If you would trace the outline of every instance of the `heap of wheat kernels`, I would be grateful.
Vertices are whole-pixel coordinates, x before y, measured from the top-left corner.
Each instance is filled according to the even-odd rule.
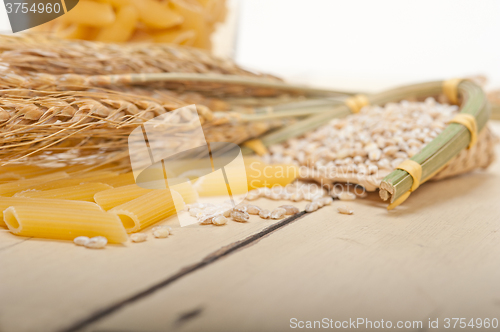
[[[437,103],[433,98],[428,98],[423,102],[416,102],[402,101],[398,103],[388,103],[384,107],[376,106],[366,106],[360,112],[342,119],[334,119],[328,124],[300,138],[293,138],[282,144],[275,145],[270,147],[270,154],[264,157],[267,162],[286,163],[291,163],[314,168],[331,168],[347,166],[353,167],[355,172],[370,174],[377,172],[387,174],[404,160],[417,154],[423,147],[437,136],[443,130],[447,122],[458,112],[458,107],[444,104]]]

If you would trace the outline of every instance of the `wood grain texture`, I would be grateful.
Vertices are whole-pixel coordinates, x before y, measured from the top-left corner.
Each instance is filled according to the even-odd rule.
[[[165,239],[155,239],[147,229],[149,240],[143,243],[133,243],[129,242],[124,245],[109,245],[103,250],[91,250],[76,246],[71,242],[18,237],[6,232],[0,231],[0,331],[40,331],[41,325],[45,331],[63,330],[79,321],[141,292],[192,265],[202,261],[209,255],[263,230],[280,220],[264,220],[252,215],[249,223],[239,223],[231,221],[226,225],[221,227],[196,225],[180,227],[175,220],[167,223],[173,228],[173,234]],[[257,202],[261,207],[273,208],[287,202],[261,200]],[[303,208],[306,202],[301,202],[298,206]]]
[[[356,213],[350,216],[338,214],[335,208],[339,202],[295,221],[235,254],[226,257],[131,305],[88,327],[85,331],[283,331],[290,330],[290,319],[294,317],[300,320],[320,320],[325,317],[341,321],[360,317],[372,320],[422,321],[426,328],[429,319],[439,319],[442,331],[444,318],[500,318],[500,204],[500,165],[497,161],[487,172],[477,172],[437,182],[426,183],[401,206],[392,211],[386,211],[375,194],[366,199],[348,203]]]
[[[256,218],[247,224],[232,223],[223,227],[201,226],[174,228],[174,236],[161,240],[151,239],[144,243],[110,246],[102,251],[85,249],[66,242],[19,238],[0,231],[0,331],[64,331],[118,303],[127,304],[83,326],[85,331],[274,331],[289,330],[289,319],[314,320],[326,317],[338,320],[361,317],[376,320],[425,320],[429,318],[462,317],[500,318],[500,225],[500,166],[498,162],[486,172],[478,172],[438,182],[426,183],[395,211],[387,211],[375,193],[363,200],[347,203],[356,211],[352,216],[338,214],[335,209],[339,202],[307,215],[252,241],[248,245],[175,280],[133,301],[126,301],[199,262],[263,230],[274,222]],[[264,201],[260,204],[277,205],[281,202]]]

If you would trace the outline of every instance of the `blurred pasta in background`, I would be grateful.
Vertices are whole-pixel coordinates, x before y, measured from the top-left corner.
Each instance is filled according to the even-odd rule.
[[[72,39],[92,40],[104,42],[148,42],[169,43],[190,46],[208,50],[213,49],[210,37],[216,28],[217,24],[225,20],[227,10],[225,0],[81,0],[75,8],[64,15],[54,20],[33,29],[37,31],[50,32],[61,38]]]

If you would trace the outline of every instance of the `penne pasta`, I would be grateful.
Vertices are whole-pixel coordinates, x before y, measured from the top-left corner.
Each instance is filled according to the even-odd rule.
[[[94,195],[94,201],[102,208],[107,211],[119,205],[123,204],[153,191],[154,189],[143,188],[135,184],[114,188],[99,192]],[[193,187],[190,181],[186,180],[187,181],[173,186],[171,188],[180,194],[186,204],[190,204],[196,202],[198,199],[198,194]]]
[[[108,212],[118,216],[121,220],[125,229],[129,233],[136,232],[175,214],[176,214],[176,207],[179,209],[184,208],[184,203],[180,194],[172,190],[158,189],[160,190],[154,190],[133,200],[113,208]]]
[[[272,187],[276,185],[285,186],[292,182],[298,177],[299,173],[298,168],[293,165],[285,165],[277,164],[269,165],[257,160],[246,160],[245,165],[246,177],[242,175],[239,169],[235,168],[226,168],[226,175],[229,182],[232,195],[246,194],[246,191],[262,187]],[[216,171],[200,178],[193,186],[200,196],[215,196],[228,195],[229,191],[227,187],[224,179],[220,171]]]
[[[83,175],[92,173],[96,172],[107,171],[112,171],[113,167],[117,166],[113,164],[105,164],[107,165],[102,165],[97,167],[93,166],[91,167],[87,165],[74,165],[62,167],[60,170],[66,172],[71,175]]]
[[[191,182],[187,179],[185,179],[185,181],[178,184],[176,184],[170,187],[170,189],[175,191],[179,193],[182,197],[184,201],[186,204],[190,204],[195,202],[198,200],[199,196],[197,192],[194,188]]]
[[[137,198],[150,192],[154,190],[150,189],[146,189],[134,184],[115,188],[99,192],[94,195],[94,201],[102,208],[107,211],[108,210]]]
[[[61,20],[66,23],[81,24],[86,26],[99,27],[103,27],[111,25],[115,20],[115,14],[111,5],[109,4],[96,2],[84,1],[80,1],[74,9],[61,16]]]
[[[82,0],[69,12],[50,22],[37,26],[34,30],[55,34],[58,38],[89,40],[95,40],[103,42],[146,42],[169,43],[177,45],[185,45],[204,48],[210,50],[211,46],[211,36],[216,30],[218,24],[224,21],[227,13],[226,0],[86,0]]]
[[[116,19],[114,23],[108,27],[104,27],[98,34],[95,40],[99,41],[108,42],[124,42],[128,40],[134,32],[136,24],[138,19],[138,15],[136,9],[131,5],[127,6],[124,6],[119,9],[116,15]]]
[[[11,206],[4,211],[4,220],[11,232],[16,235],[23,236],[67,240],[72,240],[79,236],[86,236],[90,237],[103,236],[111,243],[122,243],[127,241],[127,235],[123,226],[118,217],[114,214],[101,211],[67,209],[58,207],[38,207],[34,208],[29,206]]]
[[[49,199],[55,199],[74,200],[94,202],[94,195],[99,192],[112,188],[112,187],[106,184],[100,183],[86,183],[80,185],[61,188],[49,190],[39,191],[31,191],[31,190],[20,192],[15,194],[15,197],[42,198]]]
[[[89,26],[78,24],[69,24],[61,22],[55,32],[55,35],[60,38],[70,39],[74,39],[89,40],[95,28]]]
[[[229,189],[222,174],[220,170],[206,175],[198,179],[193,186],[199,195],[200,196],[225,196],[229,195]],[[240,178],[241,182],[239,188],[243,190],[232,190],[230,195],[235,195],[244,194],[246,189],[246,178]]]
[[[248,191],[248,186],[244,171],[242,173],[244,166],[242,163],[241,168],[229,166],[224,167],[225,177],[221,169],[208,174],[198,179],[193,186],[200,196],[211,196],[234,195],[246,194]]]
[[[22,180],[25,178],[21,175],[13,172],[8,172],[6,173],[1,173],[0,176],[0,181],[6,181],[4,182],[11,181]]]
[[[57,172],[51,174],[43,175],[38,177],[10,182],[8,183],[0,184],[0,196],[4,196],[9,197],[13,195],[18,192],[25,190],[31,187],[39,185],[47,182],[64,178],[68,178],[68,174],[65,172]]]
[[[0,167],[0,177],[7,173],[13,173],[21,177],[21,179],[26,179],[38,177],[45,175],[48,175],[64,171],[65,173],[65,169],[60,168],[46,167],[42,167],[30,165],[11,165]]]
[[[173,0],[168,3],[174,11],[179,14],[179,16],[184,18],[184,22],[179,26],[184,30],[194,30],[196,33],[196,37],[193,42],[193,46],[201,48],[210,49],[211,46],[210,37],[207,21],[204,9],[200,4],[193,2],[189,2],[181,0]]]
[[[197,35],[195,30],[171,29],[153,35],[155,42],[162,43],[171,43],[181,45],[191,46],[195,40]]]
[[[8,165],[0,167],[0,174],[6,173],[9,172],[13,172],[17,174],[22,174],[26,173],[35,172],[42,170],[42,168],[38,166],[30,165],[18,165],[14,164],[12,165]]]
[[[121,174],[117,176],[108,179],[104,179],[100,181],[99,182],[107,184],[113,187],[119,187],[128,185],[135,184],[135,180],[132,172],[129,173]]]
[[[213,23],[220,22],[224,21],[226,13],[226,7],[224,1],[225,0],[210,0],[206,2],[205,8],[207,9],[209,21]]]
[[[153,0],[134,0],[133,2],[138,12],[140,21],[145,25],[150,28],[161,29],[169,28],[180,24],[184,21],[183,17],[177,13],[173,11],[167,6],[157,1]]]
[[[62,209],[71,209],[77,211],[84,211],[88,210],[97,211],[104,211],[97,204],[89,202],[76,201],[66,200],[44,199],[33,198],[17,197],[0,197],[0,226],[6,226],[4,222],[3,213],[4,210],[11,206],[28,206],[36,209],[40,207],[56,206]]]
[[[110,4],[114,7],[117,8],[122,8],[120,7],[131,5],[133,0],[101,0],[101,2],[109,3]]]
[[[88,165],[72,165],[70,166],[66,166],[59,169],[62,171],[64,171],[72,176],[74,175],[78,175],[81,171],[82,172],[86,171],[89,167]],[[95,169],[91,171],[93,172],[98,170],[96,169]]]
[[[245,163],[246,173],[249,191],[250,190],[262,187],[272,187],[276,185],[283,186],[283,187],[294,181],[299,175],[299,170],[297,166],[286,164],[266,164],[258,160],[247,160]]]
[[[151,43],[154,41],[153,37],[147,32],[149,31],[143,28],[137,28],[134,32],[129,41],[127,42],[132,42]]]
[[[103,181],[111,179],[117,177],[117,173],[113,172],[105,171],[100,172],[96,172],[86,173],[81,175],[75,176],[70,176],[70,178],[61,179],[48,182],[28,188],[28,189],[33,190],[49,190],[67,187],[79,185],[85,183],[94,183]]]

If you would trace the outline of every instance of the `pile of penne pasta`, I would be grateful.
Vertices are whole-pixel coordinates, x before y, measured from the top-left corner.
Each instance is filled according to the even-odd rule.
[[[128,241],[127,233],[137,232],[175,214],[177,208],[182,207],[184,203],[196,202],[198,196],[189,181],[176,186],[176,190],[155,190],[142,188],[135,184],[132,173],[119,174],[115,172],[104,170],[81,172],[81,167],[47,168],[26,165],[2,167],[0,175],[0,209],[3,213],[0,225],[7,226],[12,233],[20,236],[72,240],[79,236],[104,236],[111,243],[122,243]]]
[[[133,173],[119,173],[103,167],[89,171],[87,166],[73,166],[50,168],[31,165],[13,165],[0,167],[0,214],[0,226],[7,227],[11,233],[21,236],[46,238],[72,241],[78,237],[105,237],[109,243],[123,243],[129,240],[127,234],[138,232],[168,218],[184,208],[185,204],[195,203],[199,196],[216,196],[227,193],[214,182],[210,174],[197,180],[193,185],[189,179],[184,179],[170,189],[147,189],[135,184]],[[246,177],[239,177],[246,188],[240,192],[234,192],[235,195],[246,193],[248,189],[263,187],[284,186],[293,181],[298,174],[297,169],[289,165],[267,165],[254,159],[245,160]]]
[[[93,40],[105,42],[158,42],[192,46],[204,49],[211,50],[210,36],[218,22],[222,22],[226,14],[225,0],[81,0],[76,7],[60,17],[37,28],[37,30],[54,32],[56,36],[68,39],[74,39]]]

